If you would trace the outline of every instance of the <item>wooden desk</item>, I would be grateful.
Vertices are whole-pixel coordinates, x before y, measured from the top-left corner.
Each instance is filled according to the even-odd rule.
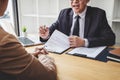
[[[58,72],[58,76],[59,80],[120,80],[120,63],[110,61],[106,62],[103,62],[95,60],[85,58],[74,56],[69,55],[65,54],[61,54],[61,55],[53,53],[50,53],[49,56],[53,57],[55,60],[57,67]],[[25,49],[29,52],[33,52],[35,47],[37,47],[35,46],[33,47],[28,47]]]

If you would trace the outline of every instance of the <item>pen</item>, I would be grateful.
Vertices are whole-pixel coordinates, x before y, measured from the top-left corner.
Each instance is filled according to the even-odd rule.
[[[46,25],[44,25],[43,27],[44,31],[46,29]]]
[[[44,25],[43,28],[44,32],[46,32],[46,25]]]
[[[44,25],[43,27],[45,30],[46,25]]]
[[[46,47],[48,46],[45,45],[41,47],[46,50],[47,50]]]

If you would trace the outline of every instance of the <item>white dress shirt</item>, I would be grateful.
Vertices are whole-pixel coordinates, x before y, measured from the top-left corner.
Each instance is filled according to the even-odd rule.
[[[79,32],[79,37],[85,40],[85,45],[83,46],[87,47],[89,45],[88,40],[84,38],[84,34],[85,24],[85,19],[87,8],[87,6],[83,12],[79,14],[80,18],[79,19],[79,26],[80,24],[79,29],[80,29]],[[76,20],[75,16],[79,15],[74,13],[76,12],[74,12],[73,16],[73,20],[70,34],[71,36],[73,34],[74,24]]]

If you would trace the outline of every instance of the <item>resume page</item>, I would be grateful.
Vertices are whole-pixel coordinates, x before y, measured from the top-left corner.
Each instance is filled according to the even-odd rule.
[[[57,30],[55,30],[49,39],[45,44],[44,46],[46,50],[47,49],[49,51],[54,52],[61,53],[66,50],[70,47],[69,43],[68,36],[61,32]]]

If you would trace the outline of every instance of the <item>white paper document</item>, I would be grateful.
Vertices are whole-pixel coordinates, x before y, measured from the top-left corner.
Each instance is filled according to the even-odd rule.
[[[46,50],[47,49],[49,51],[58,53],[62,53],[70,47],[69,43],[68,36],[61,32],[57,30],[55,30],[49,39],[45,44],[44,46]]]
[[[97,56],[98,55],[107,47],[105,46],[101,47],[97,47],[91,48],[82,47],[76,48],[69,52],[67,53],[73,55],[75,55],[73,54],[78,55],[85,56],[91,58],[96,58]]]

